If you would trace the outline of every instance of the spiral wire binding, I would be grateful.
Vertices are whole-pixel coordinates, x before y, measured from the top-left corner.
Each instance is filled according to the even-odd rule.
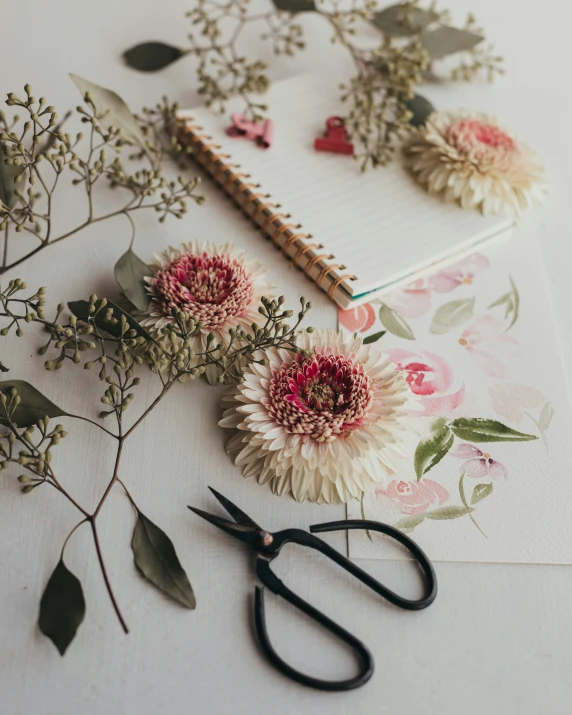
[[[303,227],[299,224],[282,222],[291,218],[290,214],[276,213],[273,209],[279,209],[281,205],[266,200],[271,198],[269,194],[255,193],[255,190],[261,188],[259,184],[243,181],[252,178],[249,174],[235,172],[241,165],[228,163],[229,155],[220,152],[222,147],[214,142],[209,135],[202,133],[203,129],[185,118],[185,125],[179,138],[183,140],[189,139],[195,150],[193,156],[222,188],[229,197],[242,211],[270,240],[275,246],[314,282],[332,299],[337,288],[346,281],[356,280],[356,276],[349,273],[333,276],[332,272],[341,272],[347,268],[342,264],[326,263],[336,257],[326,253],[311,253],[323,248],[322,244],[304,242],[312,238],[311,234],[300,232]],[[311,274],[315,268],[319,271],[314,278]],[[279,240],[284,234],[284,242],[281,246]],[[277,229],[271,228],[278,221]],[[290,248],[297,249],[290,255]],[[322,285],[327,280],[330,285]],[[307,261],[302,262],[307,255]]]

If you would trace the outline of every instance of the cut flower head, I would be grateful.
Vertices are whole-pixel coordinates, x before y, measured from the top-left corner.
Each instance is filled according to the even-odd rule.
[[[238,430],[227,443],[227,452],[241,468],[245,477],[254,476],[260,484],[269,484],[273,492],[279,495],[291,493],[297,501],[309,500],[321,503],[345,502],[362,494],[375,483],[383,482],[393,472],[401,458],[410,454],[410,409],[416,403],[405,378],[395,365],[387,360],[379,348],[363,344],[361,338],[353,339],[331,330],[299,334],[297,342],[300,352],[294,353],[281,349],[271,349],[265,352],[265,364],[253,363],[246,368],[243,381],[223,397],[226,409],[219,425]]]

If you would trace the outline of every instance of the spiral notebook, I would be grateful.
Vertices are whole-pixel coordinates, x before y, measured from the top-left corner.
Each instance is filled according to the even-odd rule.
[[[356,307],[383,293],[435,270],[437,266],[458,260],[486,242],[507,234],[513,224],[509,218],[484,217],[475,211],[464,210],[429,196],[413,180],[397,159],[391,166],[363,173],[358,162],[347,156],[315,151],[313,139],[324,134],[326,118],[344,112],[344,105],[340,105],[338,82],[315,75],[303,75],[275,83],[264,99],[275,126],[273,145],[264,151],[252,140],[226,136],[230,113],[243,111],[243,100],[230,101],[227,116],[221,116],[204,107],[179,112],[179,117],[186,122],[182,137],[192,145],[195,159],[235,203],[275,245],[342,308]]]

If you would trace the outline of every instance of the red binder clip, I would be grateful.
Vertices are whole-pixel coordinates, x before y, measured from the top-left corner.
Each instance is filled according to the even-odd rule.
[[[315,150],[333,152],[348,155],[353,155],[354,151],[354,147],[352,143],[348,141],[347,132],[342,118],[334,116],[327,119],[326,126],[326,133],[325,137],[320,137],[315,139],[314,146]]]
[[[259,147],[265,149],[269,148],[272,143],[274,135],[274,123],[270,118],[262,123],[251,122],[248,118],[241,114],[236,113],[231,115],[232,125],[225,130],[228,136],[236,138],[245,138],[254,140]]]

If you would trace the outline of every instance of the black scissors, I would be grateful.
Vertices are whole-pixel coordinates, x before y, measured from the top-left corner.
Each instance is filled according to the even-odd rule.
[[[320,680],[304,674],[288,665],[275,651],[269,638],[266,626],[264,604],[264,592],[261,586],[255,586],[254,621],[256,635],[263,651],[273,666],[287,677],[301,684],[321,690],[332,691],[350,690],[362,686],[371,678],[374,668],[373,656],[365,645],[342,627],[291,591],[271,570],[270,564],[279,554],[283,544],[293,543],[314,549],[324,554],[391,603],[406,610],[419,610],[427,607],[434,601],[437,594],[436,576],[432,564],[419,546],[400,531],[383,523],[365,520],[348,520],[336,521],[310,526],[310,533],[300,529],[288,529],[274,533],[264,530],[235,505],[209,486],[210,490],[235,521],[231,521],[189,506],[192,511],[229,534],[248,544],[256,553],[256,572],[260,582],[270,590],[309,616],[351,647],[358,656],[362,666],[360,674],[353,678],[339,681]],[[324,532],[350,529],[365,529],[382,533],[393,538],[407,548],[419,565],[422,573],[425,587],[425,594],[421,599],[411,600],[401,597],[379,582],[314,534]]]

